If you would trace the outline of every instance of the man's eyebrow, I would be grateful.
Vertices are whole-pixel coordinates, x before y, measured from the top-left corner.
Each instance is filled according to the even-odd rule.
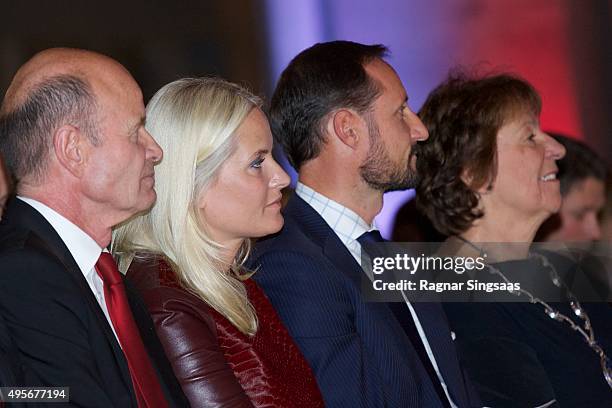
[[[144,116],[140,118],[140,119],[135,125],[130,128],[130,134],[135,133],[136,133],[141,126],[144,127],[146,124],[146,117]]]

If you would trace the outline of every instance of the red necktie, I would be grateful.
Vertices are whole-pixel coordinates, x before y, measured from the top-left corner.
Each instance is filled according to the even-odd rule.
[[[139,408],[168,407],[166,399],[163,393],[156,374],[145,348],[132,314],[126,295],[123,281],[113,257],[108,253],[103,251],[95,267],[104,284],[104,290],[105,300],[111,320],[127,361]]]

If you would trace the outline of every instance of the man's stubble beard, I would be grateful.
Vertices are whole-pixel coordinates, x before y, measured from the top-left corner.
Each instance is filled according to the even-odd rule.
[[[381,139],[379,128],[374,120],[370,117],[366,117],[366,121],[370,140],[370,148],[367,156],[364,162],[359,169],[362,179],[373,189],[384,192],[394,191],[415,188],[418,182],[418,176],[415,171],[411,168],[410,163],[415,152],[416,145],[412,146],[411,152],[404,168],[401,164],[395,164],[390,157]]]

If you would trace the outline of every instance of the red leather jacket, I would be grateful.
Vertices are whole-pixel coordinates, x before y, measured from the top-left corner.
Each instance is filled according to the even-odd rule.
[[[160,258],[147,261],[134,260],[128,271],[127,276],[141,293],[153,318],[161,342],[185,393],[193,407],[324,407],[323,401],[314,376],[308,364],[291,338],[266,296],[253,280],[244,281],[248,296],[257,314],[259,324],[257,333],[252,337],[244,335],[227,320],[198,297],[182,288],[171,268]]]

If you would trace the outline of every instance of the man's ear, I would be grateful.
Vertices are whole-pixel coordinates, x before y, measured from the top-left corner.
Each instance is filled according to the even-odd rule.
[[[356,149],[359,142],[364,124],[362,119],[355,111],[348,109],[341,109],[334,112],[330,120],[333,127],[333,131],[337,138],[345,145],[352,149]]]
[[[76,177],[80,177],[83,173],[83,168],[86,161],[86,156],[89,146],[87,138],[77,127],[70,125],[64,125],[57,129],[53,136],[53,146],[56,158],[60,165]]]

